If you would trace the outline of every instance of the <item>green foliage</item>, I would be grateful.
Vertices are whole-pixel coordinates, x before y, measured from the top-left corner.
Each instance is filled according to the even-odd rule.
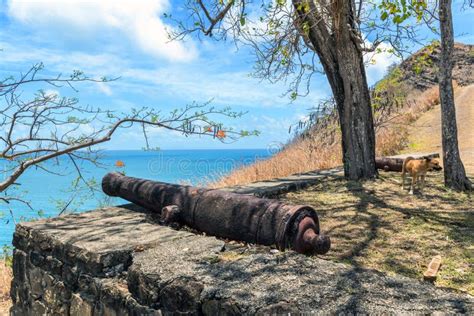
[[[308,36],[309,34],[310,29],[310,25],[309,22],[305,21],[302,24],[302,29],[305,35]]]
[[[297,5],[297,10],[300,11],[304,11],[302,12],[306,13],[310,12],[310,7],[309,2],[305,1],[306,2],[302,2]]]
[[[9,245],[3,245],[2,247],[3,259],[4,261],[6,266],[11,267],[12,267],[13,262],[13,258],[12,254],[13,250],[13,247]]]
[[[277,5],[282,6],[284,6],[286,4],[286,0],[277,0],[276,3],[277,1]]]
[[[401,79],[403,74],[401,69],[396,65],[391,65],[387,71],[387,73],[375,86],[375,91],[378,92],[386,91],[388,86],[399,86],[401,83]]]
[[[295,91],[292,91],[290,95],[290,99],[293,101],[295,101],[297,99],[298,95],[299,94]]]
[[[68,116],[67,118],[67,122],[69,123],[86,124],[90,123],[90,120],[83,118],[82,119],[75,116]]]
[[[469,57],[471,58],[474,58],[474,49],[470,49],[468,55],[469,53]]]
[[[430,45],[426,46],[426,48],[416,57],[412,67],[413,72],[418,75],[422,73],[425,69],[430,68],[434,66],[434,63],[431,57],[431,56],[436,48],[440,46],[439,41],[433,41]]]
[[[393,114],[398,113],[406,103],[406,97],[409,92],[409,87],[405,84],[403,71],[398,65],[392,65],[384,78],[377,83],[371,90],[371,103],[373,110],[374,125],[376,129],[383,128],[383,126],[393,118]],[[389,155],[394,153],[392,152],[386,152]],[[392,146],[390,150],[392,150],[396,146]]]
[[[372,107],[376,110],[380,109],[390,101],[396,104],[400,104],[405,101],[406,88],[402,80],[403,74],[402,70],[398,66],[394,66],[390,67],[387,73],[384,78],[379,81],[374,87],[372,95]]]
[[[72,179],[70,186],[62,190],[60,195],[59,193],[59,198],[55,198],[51,199],[51,203],[54,204],[59,214],[63,214],[72,213],[76,210],[81,208],[84,204],[91,200],[98,201],[100,205],[101,194],[97,195],[100,191],[100,183],[94,177],[88,178],[82,178],[80,175]],[[38,211],[38,216],[41,217],[45,215],[40,213]]]
[[[420,22],[424,14],[424,12],[427,7],[427,0],[384,0],[379,4],[379,8],[381,12],[380,20],[384,21],[391,17],[393,23],[398,24],[402,23],[411,17],[415,17],[418,23]]]

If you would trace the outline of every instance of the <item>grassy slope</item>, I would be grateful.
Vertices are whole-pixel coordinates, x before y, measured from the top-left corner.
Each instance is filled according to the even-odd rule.
[[[456,112],[458,129],[458,135],[459,147],[461,152],[461,156],[467,172],[474,175],[474,85],[458,88],[455,95]],[[441,133],[440,106],[438,105],[431,110],[423,114],[409,129],[409,145],[405,152],[441,152]]]
[[[400,174],[381,172],[380,178],[372,182],[359,183],[342,180],[327,181],[303,191],[289,194],[283,199],[296,204],[313,205],[321,217],[322,229],[330,235],[332,240],[332,250],[323,258],[366,268],[374,269],[390,274],[395,273],[420,280],[432,257],[438,254],[442,255],[442,265],[435,285],[465,291],[474,296],[474,215],[472,196],[447,190],[443,187],[442,174],[430,175],[424,195],[411,196],[401,190]],[[377,131],[377,155],[393,154],[402,151],[412,152],[441,151],[439,99],[437,87],[430,84],[433,69],[415,75],[406,73],[406,69],[413,69],[420,64],[415,60],[409,60],[404,66],[405,72],[403,77],[395,76],[395,82],[416,82],[419,75],[424,78],[422,89],[412,89],[401,111],[394,111],[390,116],[394,119]],[[315,135],[309,139],[297,140],[276,156],[268,160],[236,171],[217,182],[213,186],[226,186],[285,176],[294,173],[329,167],[340,164],[340,145],[336,132],[331,140]],[[473,147],[474,107],[474,84],[469,86],[455,87],[455,93],[461,154],[468,172],[474,174]],[[463,65],[455,76],[464,85],[472,83],[472,72],[466,71],[471,64],[463,61]],[[462,47],[457,55],[473,59],[473,47]]]
[[[433,256],[440,254],[443,260],[436,285],[465,291],[474,296],[474,213],[472,207],[472,198],[466,194],[454,192],[443,187],[441,174],[430,175],[427,180],[427,186],[423,195],[410,195],[400,189],[401,179],[400,174],[382,172],[379,179],[362,183],[339,180],[328,180],[307,190],[289,194],[284,199],[292,203],[312,205],[318,211],[323,231],[331,235],[332,249],[323,258],[365,268],[374,269],[390,274],[395,273],[422,280],[422,275]]]
[[[427,112],[439,122],[439,110],[429,111],[434,108],[439,108],[439,94],[436,82],[436,57],[439,51],[436,45],[430,45],[416,53],[394,69],[374,87],[379,93],[372,97],[376,120],[382,118],[382,123],[376,132],[376,155],[393,155],[407,149],[412,152],[431,151],[439,151],[439,147],[430,147],[423,142],[418,140],[416,133],[420,124],[414,123]],[[333,121],[321,129],[314,129],[309,136],[303,139],[297,137],[283,150],[269,159],[238,169],[209,185],[212,187],[222,187],[245,184],[257,181],[268,180],[293,174],[333,167],[342,164],[340,140],[338,127]],[[455,64],[453,78],[463,85],[467,85],[474,82],[474,46],[456,43],[455,48]],[[460,144],[468,143],[471,139],[472,113],[472,92],[465,93],[465,87],[456,87],[455,93],[458,105],[463,109],[470,109],[470,117],[464,111],[459,116]],[[399,107],[383,111],[377,110],[383,102],[384,98],[390,100],[397,99],[398,103],[393,105]],[[463,157],[468,161],[467,165],[472,166],[472,149],[469,156]],[[439,136],[436,144],[440,144]],[[426,134],[431,135],[429,129]]]
[[[215,182],[210,184],[211,187],[219,188],[284,177],[294,174],[301,173],[338,166],[342,164],[340,133],[336,124],[332,124],[328,133],[328,128],[322,133],[313,133],[309,136],[304,138],[297,138],[283,150],[270,158],[242,168],[237,169]],[[403,112],[395,111],[389,117],[381,112],[380,117],[387,117],[391,119],[376,130],[376,155],[381,156],[398,154],[408,143],[408,125],[413,122],[423,113],[439,103],[437,88],[431,88],[424,92],[411,97],[409,105],[404,108]]]

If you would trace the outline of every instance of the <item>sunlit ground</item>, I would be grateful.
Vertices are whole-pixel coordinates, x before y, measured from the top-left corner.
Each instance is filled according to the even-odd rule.
[[[335,180],[327,181],[303,191],[289,194],[284,198],[294,203],[313,205],[318,212],[323,230],[331,236],[332,248],[323,258],[353,265],[377,270],[391,274],[399,274],[418,279],[422,279],[423,274],[432,258],[438,254],[442,256],[442,265],[439,272],[436,286],[453,288],[474,294],[474,214],[472,196],[445,189],[442,183],[442,174],[428,176],[424,194],[409,195],[408,191],[401,191],[401,174],[381,172],[380,179],[373,182],[360,183],[343,180]]]

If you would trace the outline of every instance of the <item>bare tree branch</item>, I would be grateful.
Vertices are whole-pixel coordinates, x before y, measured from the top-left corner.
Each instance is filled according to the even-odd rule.
[[[5,102],[0,105],[0,161],[4,168],[1,172],[0,192],[6,193],[7,189],[16,184],[19,178],[33,166],[50,173],[60,175],[49,166],[42,164],[47,161],[61,162],[60,158],[64,156],[69,159],[81,181],[92,190],[82,172],[79,161],[86,161],[100,166],[99,153],[95,146],[110,141],[119,130],[138,125],[142,130],[146,144],[146,149],[150,148],[148,133],[150,128],[158,128],[190,135],[213,137],[222,142],[232,142],[243,136],[255,135],[259,132],[235,131],[231,128],[224,128],[220,122],[212,121],[213,117],[239,118],[244,112],[235,112],[228,108],[217,108],[210,106],[209,102],[202,104],[191,103],[166,115],[153,108],[141,107],[126,113],[118,113],[86,105],[81,105],[76,98],[60,97],[56,94],[48,94],[40,90],[29,100],[22,96],[21,86],[33,83],[58,86],[63,84],[77,91],[72,84],[85,81],[98,82],[107,82],[106,78],[98,79],[90,78],[77,71],[67,79],[60,76],[49,78],[40,77],[40,72],[44,67],[39,63],[17,78],[10,77],[0,82],[0,94]],[[0,200],[4,202],[19,201],[19,198],[10,195]],[[212,126],[212,132],[208,131]]]

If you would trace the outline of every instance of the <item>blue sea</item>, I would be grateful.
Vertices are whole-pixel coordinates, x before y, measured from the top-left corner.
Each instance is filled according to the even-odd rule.
[[[182,150],[136,151],[122,150],[104,151],[100,160],[102,166],[98,166],[88,163],[83,163],[81,167],[84,178],[88,179],[90,185],[95,182],[100,191],[100,180],[108,171],[124,171],[126,175],[173,183],[203,185],[229,172],[234,169],[269,157],[270,153],[265,149],[237,150]],[[14,191],[10,190],[9,194],[18,196],[30,202],[33,210],[21,203],[0,204],[0,248],[4,245],[10,246],[16,222],[24,220],[31,220],[36,218],[57,216],[62,210],[67,213],[72,211],[79,212],[93,209],[103,205],[116,205],[126,202],[118,198],[109,198],[99,191],[93,192],[80,182],[78,187],[74,186],[78,175],[69,159],[61,159],[58,166],[56,161],[50,161],[44,166],[51,170],[62,175],[51,174],[40,169],[30,169],[18,179],[19,186],[15,186]],[[123,162],[123,167],[118,166],[117,161]]]

